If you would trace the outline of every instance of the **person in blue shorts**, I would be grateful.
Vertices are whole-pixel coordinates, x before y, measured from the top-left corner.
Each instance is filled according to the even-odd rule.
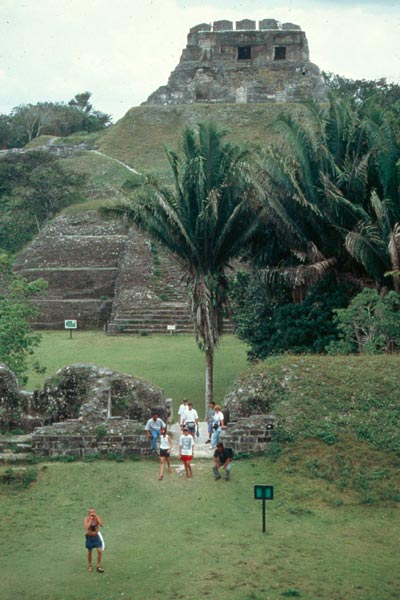
[[[163,420],[159,417],[157,413],[154,413],[151,419],[148,420],[145,427],[145,430],[149,439],[151,440],[151,448],[154,453],[156,453],[157,445],[158,438],[160,437],[161,429],[165,429],[166,425]]]
[[[97,565],[96,570],[100,573],[104,573],[104,570],[101,564],[103,544],[103,541],[98,527],[103,526],[103,521],[96,513],[94,508],[90,508],[88,515],[84,520],[84,524],[86,532],[86,540],[85,545],[88,551],[88,571],[93,571],[92,560],[92,555],[93,549],[97,549]]]

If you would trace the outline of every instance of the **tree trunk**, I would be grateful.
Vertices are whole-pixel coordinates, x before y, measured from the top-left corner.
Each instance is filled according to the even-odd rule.
[[[208,348],[205,353],[206,359],[205,389],[205,417],[207,416],[207,412],[209,404],[213,399],[213,354],[214,348]]]

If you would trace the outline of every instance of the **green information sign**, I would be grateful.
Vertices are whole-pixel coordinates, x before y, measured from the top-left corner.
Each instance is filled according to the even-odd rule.
[[[256,484],[254,487],[254,497],[255,499],[266,500],[272,500],[273,498],[273,486],[271,485],[265,485],[261,484],[261,485]]]
[[[65,320],[65,329],[77,329],[77,320],[76,320],[68,319],[70,320]]]
[[[272,500],[274,496],[274,490],[272,485],[256,484],[254,487],[254,499],[262,500],[262,530],[264,534],[266,529],[265,522],[266,500]]]

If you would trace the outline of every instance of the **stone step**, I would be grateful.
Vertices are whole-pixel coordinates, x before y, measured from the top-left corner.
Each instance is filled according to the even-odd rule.
[[[15,462],[25,462],[32,456],[31,453],[0,453],[0,462],[8,462],[6,463]]]
[[[154,322],[139,322],[135,323],[131,322],[114,320],[108,327],[107,333],[110,335],[127,334],[139,334],[145,331],[149,333],[160,334],[194,333],[194,327],[191,322],[184,323],[161,323],[153,321]],[[233,333],[234,331],[233,325],[229,322],[223,325],[225,333]],[[167,325],[171,325],[174,324],[176,327],[172,333],[168,328]]]

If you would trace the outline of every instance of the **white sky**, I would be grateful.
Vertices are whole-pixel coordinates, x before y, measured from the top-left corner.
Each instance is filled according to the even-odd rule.
[[[109,113],[116,119],[122,117],[128,109],[141,103],[159,86],[166,84],[170,73],[178,63],[190,27],[200,23],[223,19],[231,20],[272,18],[297,24],[307,33],[311,60],[323,70],[354,78],[377,79],[384,76],[389,81],[400,83],[400,1],[376,0],[283,0],[279,3],[266,0],[0,0],[0,113],[8,113],[17,105],[42,101],[69,101],[77,92],[92,91],[92,101],[96,109]]]

